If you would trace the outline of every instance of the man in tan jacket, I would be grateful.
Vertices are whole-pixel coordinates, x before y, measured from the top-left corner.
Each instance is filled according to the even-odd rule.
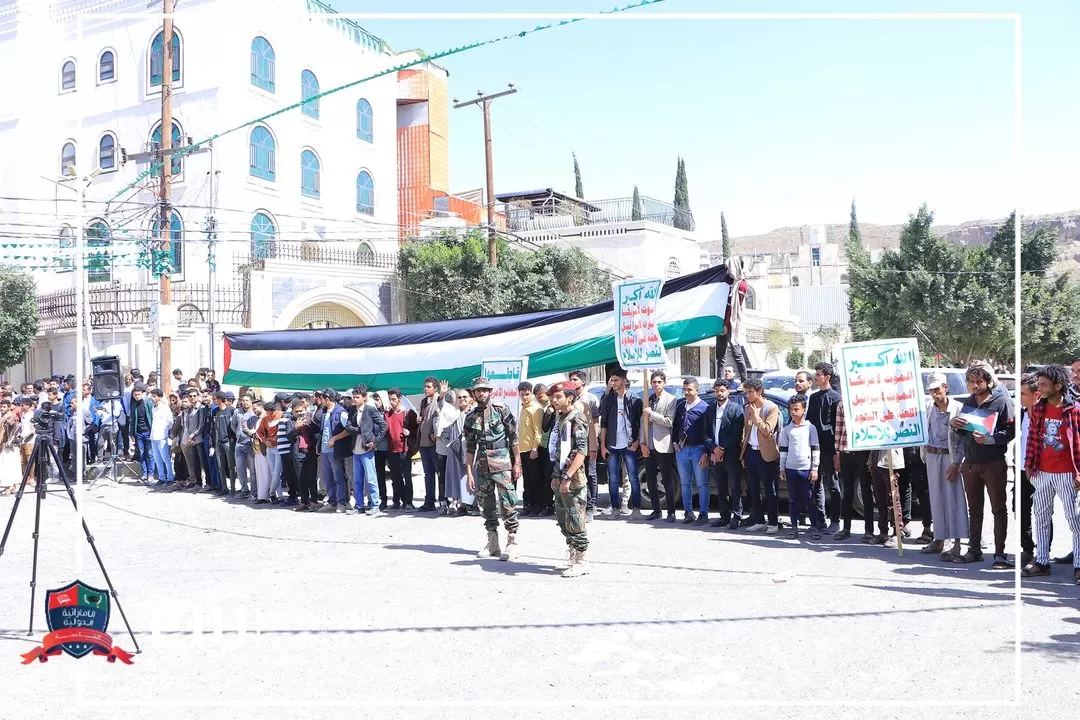
[[[778,509],[779,461],[780,455],[776,439],[780,418],[779,407],[764,397],[762,383],[756,378],[747,380],[742,384],[746,399],[741,456],[751,503],[750,524],[749,531],[754,532],[764,531],[771,536],[779,532]],[[762,503],[762,491],[764,491],[764,509]]]
[[[643,411],[648,417],[648,426],[643,422],[641,426],[641,452],[646,461],[646,483],[652,511],[647,520],[659,520],[663,515],[660,506],[657,482],[657,472],[661,475],[666,497],[667,522],[675,522],[675,493],[674,488],[675,454],[671,444],[671,433],[676,407],[676,398],[665,389],[666,377],[664,371],[656,370],[651,373],[650,382],[652,392],[649,396],[649,404]]]

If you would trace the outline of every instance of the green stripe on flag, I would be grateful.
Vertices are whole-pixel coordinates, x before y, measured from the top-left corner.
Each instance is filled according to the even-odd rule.
[[[449,368],[437,368],[418,371],[375,373],[368,372],[321,374],[281,373],[230,368],[223,379],[228,384],[279,389],[311,390],[329,387],[344,391],[362,382],[377,391],[397,387],[406,395],[422,393],[424,379],[433,374],[448,381],[451,387],[469,387],[480,372],[479,364]],[[613,335],[566,345],[530,354],[528,368],[530,377],[536,377],[605,364],[616,360]],[[722,317],[707,316],[660,324],[660,333],[666,348],[671,349],[716,336],[723,331]],[[269,359],[276,351],[260,351]]]

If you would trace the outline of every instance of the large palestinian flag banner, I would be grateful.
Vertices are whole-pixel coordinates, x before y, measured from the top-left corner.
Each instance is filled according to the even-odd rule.
[[[448,381],[452,387],[468,387],[479,372],[483,358],[527,356],[530,377],[538,377],[616,362],[614,309],[610,301],[580,308],[441,321],[344,328],[225,333],[225,383],[277,389],[309,390],[329,387],[343,391],[361,382],[378,391],[398,387],[406,394],[421,393],[424,378],[432,375]],[[657,322],[664,345],[668,350],[722,334],[729,289],[727,268],[720,266],[666,281],[657,305]]]

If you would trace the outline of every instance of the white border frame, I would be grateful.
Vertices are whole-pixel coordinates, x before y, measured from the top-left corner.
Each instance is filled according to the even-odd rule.
[[[1012,174],[1014,197],[1019,198],[1023,164],[1022,131],[1022,13],[874,13],[862,12],[817,13],[719,12],[689,13],[520,13],[338,13],[339,18],[358,20],[488,20],[557,21],[574,19],[618,21],[723,20],[894,21],[988,20],[1014,22],[1014,170]],[[1022,609],[1020,569],[1018,562],[1014,572],[1015,635],[1014,640],[1014,699],[1006,701],[964,701],[832,700],[746,701],[730,699],[722,704],[734,707],[889,707],[931,708],[948,707],[999,707],[1020,708],[1022,699],[1021,647],[1022,643]],[[324,701],[317,703],[321,707],[535,707],[537,702],[511,700],[489,701],[472,699],[468,701],[396,701],[392,702]],[[545,704],[554,707],[600,707],[623,706],[669,708],[674,704],[679,706],[716,707],[716,699],[643,701],[626,699],[597,701],[576,698],[563,700],[550,699]],[[215,703],[186,702],[172,703],[167,707],[312,707],[309,701],[292,700],[251,702],[246,700]],[[76,669],[76,704],[81,707],[143,707],[148,703],[87,700],[81,663]],[[96,19],[133,19],[162,18],[163,14],[148,12],[94,12],[76,15],[77,37],[82,39],[84,15]],[[1019,283],[1015,283],[1014,303],[1014,363],[1019,370],[1021,336]],[[1018,273],[1021,266],[1021,242],[1022,212],[1018,202],[1015,211],[1014,266]],[[79,570],[82,566],[82,543],[75,539]],[[1012,549],[1019,558],[1019,537],[1017,533]],[[1019,467],[1020,448],[1017,443],[1015,458]],[[81,503],[77,512],[80,522],[84,516]],[[183,59],[181,55],[181,82],[184,78]],[[309,13],[324,20],[323,13]],[[145,83],[150,84],[148,67]],[[1013,512],[1018,504],[1014,496]]]

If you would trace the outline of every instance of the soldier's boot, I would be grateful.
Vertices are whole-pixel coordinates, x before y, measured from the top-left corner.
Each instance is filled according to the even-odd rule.
[[[576,551],[573,547],[568,545],[567,548],[567,554],[565,560],[560,565],[557,569],[564,569],[569,567],[573,565],[576,555]]]
[[[509,533],[507,544],[505,550],[501,553],[500,558],[503,561],[517,560],[520,549],[516,541],[516,533]]]
[[[578,577],[588,573],[588,568],[587,561],[585,557],[585,551],[580,551],[574,550],[574,559],[570,567],[563,571],[562,577]]]
[[[499,541],[498,530],[494,531],[488,531],[487,536],[487,545],[475,556],[479,559],[495,557],[501,557],[501,553]]]

